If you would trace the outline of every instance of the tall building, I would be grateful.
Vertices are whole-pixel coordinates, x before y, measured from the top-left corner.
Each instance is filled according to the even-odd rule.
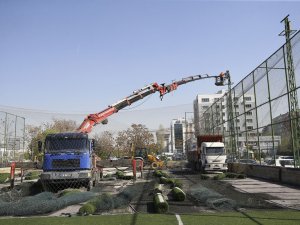
[[[225,95],[226,91],[225,90],[221,90],[214,94],[205,94],[197,95],[196,98],[193,103],[194,111],[194,118],[195,134],[196,136],[201,134],[206,129],[205,125],[201,120],[205,115],[209,116],[208,114],[210,113],[208,109],[211,105]],[[224,105],[222,103],[222,109],[220,113],[221,113],[224,120],[226,120],[226,114]]]
[[[259,142],[261,150],[269,152],[269,143],[273,140],[277,140],[272,151],[273,153],[277,151],[278,146],[281,141],[279,136],[273,136],[264,135],[260,131],[259,135],[256,129],[257,125],[255,105],[255,99],[253,94],[244,94],[244,96],[233,98],[233,105],[234,131],[237,145],[236,147],[242,156],[250,147],[254,150],[258,150],[258,135],[260,136]],[[197,96],[193,103],[194,107],[195,135],[212,134],[220,134],[229,137],[230,133],[228,119],[227,105],[226,92],[224,89],[214,94],[202,94]]]
[[[181,153],[185,154],[186,153],[186,149],[185,144],[186,146],[186,140],[190,138],[192,136],[194,136],[194,123],[190,121],[188,121],[184,118],[180,118],[178,119],[173,119],[171,122],[171,135],[170,148],[170,152],[175,153]]]

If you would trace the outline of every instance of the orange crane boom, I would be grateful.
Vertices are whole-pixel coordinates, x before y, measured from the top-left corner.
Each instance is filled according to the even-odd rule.
[[[159,91],[161,100],[162,100],[164,95],[173,91],[177,89],[178,86],[191,82],[204,79],[213,78],[216,80],[215,85],[219,86],[223,86],[225,81],[229,78],[229,72],[227,71],[226,73],[222,73],[218,76],[200,75],[190,76],[178,81],[175,81],[168,85],[162,84],[153,83],[144,87],[143,88],[133,92],[134,93],[117,102],[111,105],[107,108],[100,112],[93,114],[89,114],[84,120],[80,126],[77,131],[81,133],[91,133],[93,126],[94,126],[100,123],[107,124],[107,118],[113,114],[126,107],[142,99],[147,96]]]

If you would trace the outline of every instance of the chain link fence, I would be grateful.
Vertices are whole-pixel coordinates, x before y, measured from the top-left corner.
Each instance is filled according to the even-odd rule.
[[[0,111],[0,164],[4,165],[11,161],[22,161],[24,158],[24,152],[26,151],[25,146],[25,118],[6,112]]]
[[[295,164],[299,164],[299,142],[300,138],[299,115],[299,107],[300,67],[300,34],[298,31],[290,40],[291,51],[288,51],[287,43],[285,44],[229,91],[222,97],[214,102],[200,117],[199,122],[200,134],[223,134],[227,150],[233,159],[246,159],[255,159],[262,163],[265,161],[270,164],[274,164],[278,163],[278,155],[285,155],[295,159]],[[294,70],[294,79],[291,75],[288,68],[291,64],[288,53],[291,53]]]

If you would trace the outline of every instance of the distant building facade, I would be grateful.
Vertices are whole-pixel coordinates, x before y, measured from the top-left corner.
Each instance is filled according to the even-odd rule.
[[[181,119],[175,119],[171,121],[171,126],[170,131],[171,134],[170,139],[171,137],[170,144],[170,152],[175,153],[181,153],[185,154],[186,152],[186,140],[190,138],[192,136],[194,136],[194,124],[192,121],[188,121],[184,118],[179,118]]]

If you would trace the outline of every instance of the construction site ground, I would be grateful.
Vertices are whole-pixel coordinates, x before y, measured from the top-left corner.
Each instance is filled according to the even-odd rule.
[[[264,211],[269,210],[280,211],[289,209],[300,210],[300,187],[294,187],[248,177],[244,179],[225,179],[219,180],[209,179],[205,180],[201,179],[201,173],[190,170],[186,165],[185,160],[168,163],[168,168],[163,169],[173,177],[181,181],[183,185],[182,189],[187,193],[187,198],[183,202],[174,201],[170,192],[171,190],[167,184],[163,190],[163,194],[167,199],[169,206],[169,214],[182,215],[191,214],[196,215],[206,213],[218,214],[225,212],[239,212],[244,213],[254,211]],[[137,188],[134,198],[131,201],[129,206],[123,208],[104,211],[99,214],[104,215],[127,214],[143,213],[150,214],[155,214],[153,202],[153,189],[155,184],[159,179],[153,175],[153,171],[146,167],[141,178],[141,173],[137,171],[137,177],[136,181],[130,180],[109,179],[101,181],[92,191],[100,194],[105,193],[116,194],[120,192],[126,187],[133,185]],[[209,207],[205,202],[197,201],[188,193],[191,189],[200,185],[211,191],[218,193],[228,199],[232,200],[237,203],[234,208],[223,209],[213,208]],[[70,206],[58,211],[42,215],[44,217],[55,217],[76,216],[79,209],[84,203]],[[104,175],[115,173],[116,168],[105,168]],[[207,174],[212,178],[217,173]],[[128,167],[127,173],[133,173]]]
[[[163,194],[167,199],[169,206],[169,213],[175,214],[198,213],[208,212],[217,213],[224,210],[213,209],[204,202],[195,201],[193,197],[188,194],[190,189],[199,185],[218,193],[227,198],[236,202],[236,206],[232,211],[263,210],[291,209],[300,210],[300,187],[294,187],[268,181],[253,178],[237,179],[227,179],[217,180],[211,179],[205,180],[201,179],[201,174],[193,171],[187,167],[185,161],[177,161],[163,171],[168,173],[173,177],[180,180],[183,185],[182,189],[187,193],[187,197],[185,201],[180,202],[174,201],[170,192],[169,185],[165,185]],[[103,214],[133,213],[137,212],[142,213],[154,213],[153,198],[153,190],[155,183],[159,183],[158,178],[153,176],[153,170],[146,168],[143,172],[143,179],[138,171],[136,181],[128,180],[113,180],[101,181],[94,190],[98,192],[115,194],[123,190],[126,186],[135,185],[139,190],[131,202],[129,207],[105,212]],[[75,206],[71,206],[67,208],[51,214],[51,216],[58,216],[66,213],[77,214],[80,205]],[[106,169],[106,173],[114,173],[115,168]],[[213,177],[217,174],[212,172],[209,176]]]

